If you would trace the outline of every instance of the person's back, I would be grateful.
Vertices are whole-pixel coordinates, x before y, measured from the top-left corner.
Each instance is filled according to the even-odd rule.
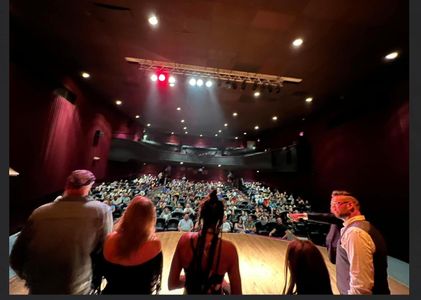
[[[20,234],[12,250],[10,261],[12,267],[21,278],[25,279],[31,294],[86,294],[90,292],[91,288],[92,269],[91,256],[97,249],[101,247],[106,234],[111,231],[112,225],[111,210],[107,205],[97,201],[89,201],[86,196],[72,194],[66,195],[51,203],[46,204],[36,209],[31,215],[26,225]]]

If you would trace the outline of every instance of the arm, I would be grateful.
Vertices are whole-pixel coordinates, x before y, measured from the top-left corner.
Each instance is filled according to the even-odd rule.
[[[181,226],[181,219],[178,224],[178,231],[182,231]]]
[[[276,228],[274,228],[270,231],[269,236],[271,236],[276,232]]]
[[[368,233],[358,228],[350,228],[344,237],[342,242],[347,254],[350,265],[350,289],[348,290],[348,294],[371,294],[374,283],[374,273],[373,254],[375,250],[375,245]]]
[[[233,295],[241,295],[242,293],[241,277],[239,269],[239,263],[238,254],[236,249],[234,245],[232,245],[231,256],[231,260],[232,262],[229,269],[228,270],[228,274],[230,283],[231,293]]]
[[[185,240],[187,235],[183,235],[180,239],[178,243],[172,260],[169,274],[168,279],[168,289],[171,290],[181,288],[185,286],[185,276],[180,276],[180,275],[182,268],[180,256],[183,254],[181,249],[183,244]]]

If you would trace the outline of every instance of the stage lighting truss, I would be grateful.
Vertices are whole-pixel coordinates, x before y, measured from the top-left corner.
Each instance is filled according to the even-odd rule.
[[[125,57],[125,60],[130,63],[138,64],[139,70],[148,71],[165,71],[172,75],[180,75],[205,79],[206,80],[212,79],[218,82],[219,87],[221,82],[230,82],[232,88],[237,88],[237,84],[245,88],[246,84],[253,84],[253,91],[259,86],[268,88],[271,92],[273,88],[278,94],[284,83],[293,83],[297,84],[302,82],[301,78],[254,73],[231,70],[197,66],[193,65],[175,63],[171,62],[156,61],[130,57]]]

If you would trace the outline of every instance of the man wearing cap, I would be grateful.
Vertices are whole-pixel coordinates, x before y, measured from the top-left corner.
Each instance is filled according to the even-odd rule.
[[[25,279],[30,294],[87,294],[91,293],[92,269],[92,263],[91,256],[101,248],[105,237],[111,231],[113,223],[110,207],[101,202],[88,200],[88,195],[95,180],[95,176],[89,170],[75,170],[68,177],[63,195],[52,202],[41,206],[33,211],[24,228],[19,235],[15,243],[10,256],[10,264],[20,278]]]
[[[387,278],[387,258],[385,241],[379,231],[367,221],[360,211],[359,201],[354,197],[349,194],[343,195],[332,194],[330,206],[332,214],[344,221],[340,234],[340,240],[337,246],[336,261],[336,277],[338,289],[341,294],[390,294]]]

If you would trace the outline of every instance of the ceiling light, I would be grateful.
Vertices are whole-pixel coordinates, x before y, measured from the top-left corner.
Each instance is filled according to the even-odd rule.
[[[172,84],[170,83],[175,83],[175,81],[176,81],[174,76],[170,76],[168,80],[169,83]]]
[[[238,136],[236,136],[235,139],[238,140]]]
[[[227,127],[229,125],[226,123],[225,122],[224,127]]]
[[[215,134],[215,137],[219,136],[217,135],[219,134]]]
[[[177,111],[180,111],[182,109],[179,107],[177,107]]]
[[[86,72],[82,72],[81,75],[82,77],[88,79],[86,78],[90,78],[90,74]]]
[[[188,129],[186,128],[188,127],[183,127],[184,130]]]
[[[297,38],[299,39],[295,39],[292,44],[293,44],[294,47],[298,47],[302,45],[303,41],[301,38]]]
[[[153,81],[157,81],[158,77],[156,74],[152,74],[150,77],[151,80]]]
[[[260,127],[256,125],[254,128],[256,130],[260,129],[258,128]]]
[[[218,163],[218,167],[221,167],[220,163],[219,165]]]
[[[160,74],[158,77],[159,81],[161,81],[161,82],[165,80],[166,78],[167,77],[163,74]]]
[[[398,57],[399,53],[396,51],[391,53],[390,53],[387,55],[385,57],[386,60],[392,60]]]
[[[147,127],[150,127],[152,125],[149,123],[148,122]]]
[[[174,87],[175,85],[175,83],[170,83],[169,85],[170,87]]]
[[[183,162],[180,162],[180,165],[183,165]]]
[[[223,132],[221,131],[223,130],[218,130],[219,133]]]
[[[238,114],[239,113],[235,112],[232,114],[234,117],[238,116]]]
[[[255,171],[258,173],[259,173],[259,170]]]
[[[277,116],[273,116],[272,119],[274,121],[275,121],[279,118]]]
[[[309,97],[304,100],[309,103],[313,101],[313,98],[311,97]]]
[[[135,116],[136,120],[137,119],[141,117],[138,115]]]
[[[201,87],[203,84],[203,80],[202,79],[198,79],[196,83],[197,85],[197,86]]]
[[[183,119],[179,122],[184,123],[186,121]]]
[[[256,97],[259,97],[260,95],[260,91],[259,93],[258,91],[254,93],[255,98]]]
[[[148,21],[151,25],[156,26],[158,24],[158,20],[156,16],[153,16],[149,17]]]
[[[207,80],[205,85],[207,86],[205,87],[211,87],[213,84],[211,80]]]
[[[302,136],[300,137],[304,136],[304,132],[302,130],[299,134],[299,136]]]
[[[116,100],[115,103],[117,105],[121,105],[122,103],[122,101],[120,100]]]
[[[195,86],[196,84],[196,79],[195,78],[191,78],[189,81],[189,83],[191,86]]]
[[[200,134],[200,137],[203,137],[203,134]]]
[[[260,142],[260,139],[257,139],[257,142]]]
[[[245,133],[244,131],[243,135],[247,135],[246,131]]]
[[[174,132],[171,132],[171,135],[174,135]]]
[[[188,131],[185,131],[185,134],[188,134]]]

